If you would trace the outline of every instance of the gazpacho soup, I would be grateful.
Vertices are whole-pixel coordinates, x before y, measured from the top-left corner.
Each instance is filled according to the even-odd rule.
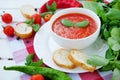
[[[88,16],[84,14],[76,13],[69,13],[71,14],[66,14],[59,17],[53,22],[52,27],[53,32],[54,32],[58,35],[65,38],[74,39],[78,39],[87,37],[94,33],[97,29],[97,25],[95,21],[95,20]]]

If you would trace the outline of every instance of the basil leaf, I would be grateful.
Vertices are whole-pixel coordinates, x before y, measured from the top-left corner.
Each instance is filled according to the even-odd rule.
[[[118,37],[119,39],[120,35],[120,29],[118,28],[113,28],[111,31],[111,36],[114,37]]]
[[[118,43],[117,43],[112,46],[112,50],[117,51],[119,51],[120,49],[120,44]]]
[[[41,17],[45,18],[43,17],[48,14],[53,14],[53,12],[45,12],[41,14]]]
[[[108,59],[114,59],[115,57],[115,56],[111,48],[110,48],[106,51],[105,58]]]
[[[114,69],[113,64],[108,64],[104,66],[101,66],[103,67],[98,70],[102,71],[106,71],[113,70]]]
[[[92,0],[95,2],[102,2],[103,4],[104,0]]]
[[[106,12],[106,16],[111,20],[120,20],[120,16],[119,13],[120,15],[120,10],[112,8],[112,10],[111,8],[107,14]]]
[[[118,25],[120,22],[119,20],[113,20],[109,22],[110,27],[111,26]]]
[[[109,43],[107,44],[111,47],[115,44],[119,43],[117,42],[119,41],[115,41],[117,40],[112,37],[109,37],[107,42]]]
[[[120,72],[119,69],[115,68],[113,72],[113,75],[111,80],[119,80],[120,76]]]
[[[39,30],[40,26],[39,24],[35,24],[37,25],[33,25],[33,30],[36,32]]]
[[[51,11],[54,12],[56,11],[56,2],[54,1],[51,6]]]
[[[88,27],[86,26],[90,23],[89,22],[88,20],[84,20],[86,21],[79,22],[74,25],[77,27],[81,28]]]
[[[34,20],[26,20],[25,23],[29,25],[27,26],[30,26],[34,24]]]
[[[95,8],[99,5],[98,4],[97,2],[92,2],[94,1],[91,2],[83,1],[83,8],[86,8],[91,10],[95,12],[96,14],[97,12],[97,8]]]
[[[120,71],[120,61],[116,61],[116,66]]]
[[[88,64],[95,66],[103,66],[108,64],[109,60],[97,55],[92,55],[92,57],[91,55],[87,61]]]
[[[41,59],[36,62],[33,61],[34,55],[35,54],[29,54],[26,59],[26,61],[25,65],[28,66],[34,66],[38,67],[42,66],[43,62],[43,60]]]
[[[120,11],[120,1],[117,1],[112,7],[116,9],[119,9]]]
[[[47,2],[46,7],[48,11],[51,11],[51,7]]]
[[[47,10],[53,12],[57,11],[56,10],[56,2],[54,1],[51,6],[47,3],[46,6]]]
[[[69,27],[75,26],[73,25],[75,24],[71,21],[66,19],[62,19],[61,21],[64,26]]]
[[[104,38],[107,40],[110,36],[110,32],[105,28],[103,31]]]

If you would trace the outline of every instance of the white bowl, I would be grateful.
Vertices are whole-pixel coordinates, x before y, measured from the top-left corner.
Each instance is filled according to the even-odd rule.
[[[62,47],[69,49],[83,49],[89,46],[93,43],[95,42],[98,37],[99,36],[101,23],[99,18],[93,11],[83,8],[67,8],[69,9],[64,9],[59,11],[54,14],[50,21],[50,25],[51,29],[52,37],[55,41],[57,43]],[[66,14],[70,14],[68,13],[78,13],[87,15],[94,19],[97,25],[97,29],[94,33],[87,37],[79,39],[70,39],[62,37],[58,35],[54,32],[53,33],[52,26],[53,22],[59,17]]]

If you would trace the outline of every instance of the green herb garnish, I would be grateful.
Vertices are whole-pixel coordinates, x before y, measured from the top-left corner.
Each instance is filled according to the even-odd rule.
[[[88,26],[89,22],[88,20],[84,20],[86,21],[77,22],[75,25],[76,27],[83,28],[87,26]]]
[[[26,20],[25,23],[29,25],[27,26],[31,26],[34,31],[37,32],[39,30],[40,26],[39,24],[34,24],[34,20]]]
[[[26,20],[25,23],[29,25],[27,26],[30,26],[34,24],[34,20]]]
[[[34,31],[37,32],[39,30],[40,26],[39,24],[36,24],[32,26]]]
[[[89,23],[89,21],[87,20],[75,23],[74,24],[71,20],[63,19],[61,21],[63,25],[67,27],[71,27],[75,26],[79,28],[83,28],[87,26]]]
[[[103,66],[108,64],[109,60],[97,55],[93,55],[92,57],[91,55],[87,61],[87,63],[93,66]]]
[[[71,20],[63,19],[61,20],[63,21],[61,21],[64,26],[69,27],[70,27],[74,26],[74,24]]]
[[[45,12],[41,14],[41,17],[45,18],[43,17],[48,14],[53,14],[53,12]]]
[[[49,12],[55,12],[56,10],[56,2],[54,1],[51,6],[50,6],[47,2],[46,7]]]

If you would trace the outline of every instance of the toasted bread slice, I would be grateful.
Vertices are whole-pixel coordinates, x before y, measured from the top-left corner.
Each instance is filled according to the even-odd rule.
[[[15,33],[18,37],[23,38],[28,38],[32,36],[33,32],[33,30],[31,26],[29,26],[25,23],[21,23],[17,24],[17,26],[15,28]]]
[[[22,6],[21,6],[20,10],[24,17],[28,18],[26,19],[31,19],[31,17],[32,15],[38,13],[34,10],[36,9],[31,5],[24,5]]]
[[[62,67],[71,69],[75,67],[75,65],[69,60],[68,56],[70,51],[66,49],[61,48],[57,50],[56,50],[53,55],[53,60],[57,65]]]
[[[69,53],[68,57],[75,65],[80,67],[84,69],[90,71],[88,72],[92,72],[97,68],[95,67],[90,65],[86,63],[88,62],[86,62],[88,58],[86,54],[81,52],[78,50],[74,50],[76,49],[72,50],[71,49],[70,55]]]

